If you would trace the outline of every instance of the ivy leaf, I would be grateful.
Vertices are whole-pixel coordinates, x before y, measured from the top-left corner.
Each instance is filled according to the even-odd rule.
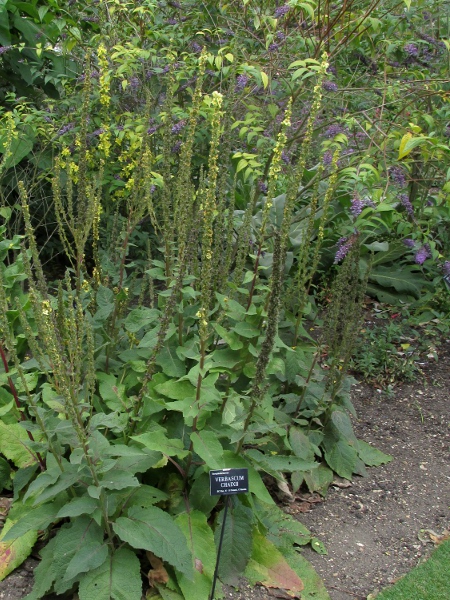
[[[394,458],[390,455],[386,454],[375,448],[369,444],[361,440],[358,440],[357,447],[357,451],[360,458],[367,466],[380,466],[389,462]]]
[[[233,585],[237,583],[239,577],[244,571],[252,552],[253,511],[249,508],[244,506],[238,501],[228,513],[223,534],[223,543],[220,563],[219,568],[219,577],[225,582]],[[224,510],[220,514],[215,532],[215,536],[216,546],[218,546],[223,520]]]
[[[126,548],[120,548],[100,566],[95,569],[90,571],[81,578],[79,589],[79,600],[140,600],[142,595],[142,582],[140,572],[140,564],[139,560],[133,552]]]
[[[223,468],[223,448],[220,442],[218,441],[217,436],[213,431],[203,431],[191,433],[190,438],[193,444],[194,450],[206,464],[211,469],[219,469]]]
[[[114,532],[123,540],[135,548],[149,550],[159,557],[166,561],[189,578],[193,577],[192,560],[185,539],[180,529],[169,514],[154,506],[146,508],[133,506],[128,511],[128,517],[119,517],[113,525]]]
[[[0,451],[7,459],[12,461],[17,467],[22,468],[29,466],[36,462],[36,458],[26,444],[29,440],[26,430],[17,423],[6,424],[0,421]]]

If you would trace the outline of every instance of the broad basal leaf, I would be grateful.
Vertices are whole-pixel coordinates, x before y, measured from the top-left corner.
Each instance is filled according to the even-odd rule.
[[[328,465],[340,476],[347,479],[351,479],[358,460],[358,456],[355,449],[344,440],[339,440],[332,446],[330,450],[325,452],[325,459]]]
[[[180,529],[169,514],[154,506],[146,508],[134,506],[128,510],[128,517],[119,517],[113,525],[114,532],[123,540],[135,548],[149,550],[173,566],[188,577],[192,577],[193,573],[192,566],[192,560],[184,537]]]
[[[5,542],[2,540],[14,524],[14,520],[6,519],[0,537],[0,582],[29,556],[38,536],[37,530],[30,530],[19,537]]]
[[[301,593],[301,600],[331,600],[323,582],[311,564],[298,552],[291,548],[292,549],[283,552],[284,557],[289,565],[301,579],[304,587]]]
[[[211,589],[213,575],[215,567],[215,552],[211,550],[214,548],[214,537],[205,515],[194,510],[189,513],[184,513],[178,516],[176,520],[185,537],[192,556],[192,562],[194,574],[194,580],[189,580],[183,574],[176,578],[183,593],[185,600],[208,600]]]
[[[209,469],[221,469],[224,467],[223,458],[223,448],[221,444],[218,440],[216,434],[211,431],[203,430],[199,432],[193,432],[190,437],[193,444],[194,450],[206,464]]]
[[[14,463],[17,467],[22,468],[26,467],[36,462],[36,458],[28,447],[29,438],[25,429],[18,424],[14,423],[6,425],[0,420],[0,452],[8,459]]]
[[[254,518],[252,510],[238,502],[228,511],[224,529],[222,551],[219,569],[219,578],[226,583],[235,584],[244,571],[252,552],[252,534]],[[222,511],[215,532],[215,537],[216,545],[218,546],[223,521],[224,511]]]
[[[358,440],[357,447],[357,451],[360,458],[366,465],[371,466],[380,466],[389,462],[394,458],[390,455],[386,454],[375,448],[369,444],[361,440]]]
[[[57,514],[64,503],[64,499],[59,499],[52,502],[36,507],[29,507],[29,511],[27,512],[4,534],[3,541],[7,541],[17,539],[32,530],[36,531],[46,529],[55,519]]]
[[[83,576],[80,582],[78,595],[80,600],[141,600],[142,592],[142,582],[140,572],[140,565],[139,560],[133,552],[126,548],[121,548],[106,560],[102,565]]]
[[[251,558],[245,571],[245,577],[253,584],[260,583],[267,587],[282,589],[292,593],[297,594],[303,590],[304,586],[302,580],[290,566],[280,551],[259,532],[257,530],[253,536],[253,546]]]
[[[174,438],[175,439],[170,439],[165,435],[164,431],[154,431],[131,437],[133,440],[142,444],[147,448],[151,450],[160,452],[168,456],[177,456],[181,458],[185,457],[189,453],[184,447],[182,440]]]
[[[274,502],[266,488],[259,474],[245,458],[230,451],[224,451],[224,463],[227,468],[247,468],[249,476],[249,491],[252,493],[262,501],[269,504],[273,504]]]

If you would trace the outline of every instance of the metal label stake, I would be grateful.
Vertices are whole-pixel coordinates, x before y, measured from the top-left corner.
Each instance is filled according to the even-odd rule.
[[[248,469],[243,468],[237,469],[227,469],[212,471],[209,472],[210,478],[210,495],[221,495],[226,496],[222,526],[220,536],[215,569],[213,579],[212,588],[209,600],[214,600],[215,589],[217,580],[224,535],[228,510],[230,503],[230,496],[242,493],[247,493],[249,490],[248,473]]]

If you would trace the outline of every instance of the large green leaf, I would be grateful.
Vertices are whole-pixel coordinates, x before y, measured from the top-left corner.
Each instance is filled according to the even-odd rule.
[[[292,548],[285,551],[283,549],[283,555],[286,561],[296,574],[300,577],[304,587],[301,593],[301,600],[331,600],[323,582],[311,564],[298,552]]]
[[[128,315],[125,321],[125,327],[129,332],[133,333],[137,333],[141,328],[146,327],[150,324],[156,322],[160,316],[160,312],[159,310],[141,306],[132,310]]]
[[[237,455],[231,451],[224,451],[224,460],[225,468],[247,468],[249,477],[249,491],[262,501],[272,505],[274,502],[270,495],[259,474],[254,468],[249,461],[247,461],[242,455]]]
[[[140,565],[139,560],[133,552],[126,548],[122,548],[114,552],[102,565],[83,576],[80,582],[79,591],[79,600],[141,600],[142,592],[142,581],[140,573]]]
[[[211,550],[214,546],[214,537],[211,528],[207,522],[206,515],[194,510],[189,513],[184,513],[178,516],[176,521],[186,538],[188,546],[192,556],[194,577],[193,580],[187,579],[184,575],[180,575],[177,579],[179,585],[183,593],[185,600],[208,600],[211,588],[213,575],[215,567],[215,553]]]
[[[60,498],[52,502],[47,503],[37,507],[28,507],[28,512],[25,512],[12,526],[5,535],[4,533],[3,541],[9,541],[21,537],[31,530],[41,530],[45,529],[55,520],[56,516],[64,503],[64,499]]]
[[[194,450],[206,464],[211,469],[220,469],[224,468],[223,459],[223,448],[220,442],[218,441],[217,436],[214,432],[202,430],[203,431],[191,433],[190,438],[193,444]]]
[[[128,511],[128,517],[119,517],[113,525],[114,532],[123,540],[135,548],[148,550],[169,563],[189,578],[193,576],[192,561],[185,539],[180,529],[169,514],[154,506],[144,508],[133,506]]]
[[[164,374],[168,375],[170,377],[174,377],[179,378],[185,375],[186,371],[185,367],[184,362],[179,359],[176,353],[176,347],[172,345],[165,345],[161,350],[158,355],[156,359],[156,364],[160,366]]]
[[[18,424],[15,423],[6,425],[0,420],[0,451],[5,457],[13,462],[17,467],[22,468],[29,466],[36,462],[36,458],[28,447],[29,438],[25,429]]]
[[[101,566],[106,560],[108,556],[108,547],[106,543],[97,540],[82,545],[75,554],[69,563],[67,569],[64,579],[70,580],[81,574]]]
[[[395,266],[390,267],[382,266],[378,266],[370,272],[369,279],[384,287],[393,288],[398,292],[407,292],[418,298],[427,283],[424,277],[421,273],[414,272],[407,268],[406,267],[401,269]]]
[[[189,502],[192,508],[198,510],[208,516],[218,502],[220,497],[210,495],[210,483],[208,474],[202,472],[195,480],[191,487],[189,497]]]
[[[168,456],[177,456],[181,458],[185,457],[189,453],[184,447],[183,442],[179,439],[169,439],[162,430],[158,431],[150,432],[136,436],[133,436],[132,439],[142,444],[147,448],[151,450],[158,451]]]
[[[231,584],[236,584],[239,577],[244,571],[252,552],[252,534],[254,518],[252,510],[247,507],[243,506],[240,502],[236,502],[234,506],[228,512],[223,535],[223,543],[219,569],[219,576],[222,581]],[[215,532],[216,545],[218,545],[223,523],[224,510],[221,512]]]
[[[379,466],[386,463],[390,462],[393,458],[392,456],[384,453],[367,443],[359,439],[356,448],[360,458],[366,465],[371,466]]]
[[[292,593],[297,594],[303,590],[304,586],[302,581],[298,575],[290,566],[280,551],[258,531],[253,535],[253,546],[251,558],[245,571],[245,576],[253,584],[260,583],[266,587],[282,589]]]
[[[357,464],[358,460],[358,456],[355,449],[344,440],[338,440],[331,448],[330,450],[325,452],[325,458],[328,465],[340,476],[350,480]]]
[[[19,537],[5,542],[3,539],[7,533],[15,523],[12,519],[6,519],[0,537],[0,582],[29,556],[38,536],[37,530],[30,530]]]
[[[156,392],[174,400],[183,400],[190,397],[195,397],[195,393],[196,389],[190,382],[185,380],[181,381],[176,381],[170,380],[156,386],[155,389]]]

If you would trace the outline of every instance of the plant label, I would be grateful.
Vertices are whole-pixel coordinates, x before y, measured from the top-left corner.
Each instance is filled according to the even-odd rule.
[[[246,493],[249,491],[248,475],[248,469],[242,468],[228,469],[209,471],[210,481],[210,495],[228,495]]]

